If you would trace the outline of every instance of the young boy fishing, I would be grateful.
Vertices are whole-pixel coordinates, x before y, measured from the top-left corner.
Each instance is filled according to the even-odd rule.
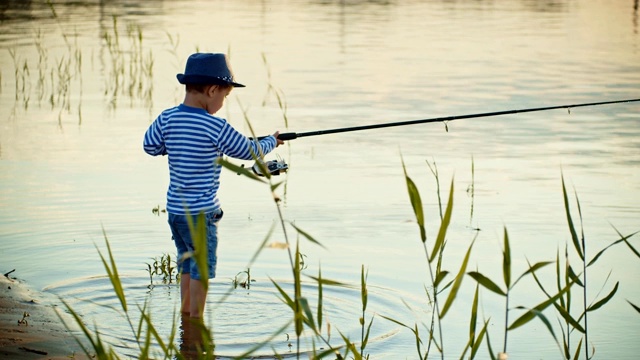
[[[217,194],[220,186],[221,167],[216,161],[219,157],[226,156],[246,160],[253,160],[253,154],[267,154],[284,142],[278,139],[279,131],[258,141],[251,140],[237,131],[224,119],[213,115],[223,106],[225,99],[234,87],[245,87],[235,81],[226,55],[214,53],[195,53],[188,58],[184,73],[177,75],[178,82],[185,85],[186,94],[182,104],[162,111],[145,133],[143,146],[146,153],[154,156],[168,155],[170,181],[167,193],[167,203],[168,221],[177,250],[178,268],[181,278],[181,312],[193,318],[202,318],[207,296],[203,282],[215,277],[217,258],[217,227],[223,213]],[[208,265],[208,274],[200,274],[194,259],[185,255],[194,251],[194,244],[189,230],[187,217],[191,216],[195,225],[198,213],[204,213],[206,222]]]

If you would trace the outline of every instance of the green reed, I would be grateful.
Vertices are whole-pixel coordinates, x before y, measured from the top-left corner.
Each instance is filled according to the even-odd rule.
[[[491,344],[488,325],[492,317],[480,319],[479,296],[485,290],[504,299],[503,345],[500,352],[506,355],[509,332],[526,325],[535,319],[540,319],[561,349],[564,359],[572,352],[577,360],[583,342],[587,348],[587,313],[598,310],[615,296],[618,284],[605,296],[583,307],[581,315],[571,315],[572,290],[577,286],[584,287],[583,298],[586,299],[586,271],[609,247],[623,242],[640,258],[638,253],[628,240],[634,234],[623,236],[602,250],[589,263],[585,262],[586,246],[583,233],[578,237],[571,214],[563,178],[563,192],[568,222],[575,250],[583,261],[581,274],[569,266],[569,255],[565,253],[565,267],[561,266],[560,255],[553,261],[541,261],[531,264],[517,277],[513,276],[510,239],[506,226],[503,232],[502,265],[502,278],[500,282],[492,280],[477,269],[468,271],[471,253],[479,232],[469,241],[450,240],[449,228],[452,221],[455,187],[452,178],[446,203],[442,203],[437,163],[427,163],[436,180],[439,217],[434,223],[439,225],[435,237],[427,237],[427,222],[420,192],[401,161],[410,202],[418,226],[420,243],[425,256],[425,263],[429,281],[424,293],[432,314],[427,324],[409,324],[389,316],[378,316],[413,332],[418,358],[423,359],[438,357],[442,359],[453,351],[445,343],[444,326],[445,317],[456,302],[465,277],[475,280],[475,289],[471,303],[467,343],[461,350],[461,358],[473,359],[478,356],[481,346],[485,343],[490,359],[497,359]],[[285,333],[289,342],[289,329],[293,327],[296,357],[301,357],[301,339],[304,334],[311,333],[312,348],[309,357],[316,359],[367,359],[376,355],[366,353],[375,316],[366,321],[369,310],[367,281],[368,273],[362,264],[360,279],[361,309],[357,320],[360,327],[359,345],[338,329],[333,329],[328,319],[323,293],[326,286],[354,287],[346,283],[324,278],[320,267],[316,277],[302,274],[306,266],[301,239],[314,246],[323,246],[318,240],[292,222],[286,220],[282,208],[283,198],[277,193],[286,187],[286,179],[276,182],[261,162],[265,154],[258,153],[253,155],[265,177],[258,177],[248,169],[234,164],[224,159],[217,162],[226,169],[260,184],[267,189],[279,218],[267,233],[247,264],[246,270],[238,273],[219,302],[224,302],[238,285],[249,288],[251,280],[250,269],[278,227],[284,242],[279,246],[287,251],[292,280],[290,288],[270,279],[274,289],[291,314],[281,327],[273,329],[272,336],[236,357],[240,359],[248,357]],[[134,323],[130,311],[106,234],[104,235],[109,257],[100,256],[121,306],[118,312],[125,318],[137,343],[140,359],[152,356],[154,344],[161,349],[155,357],[182,359],[186,357],[174,343],[177,325],[175,314],[172,329],[167,339],[160,335],[153,324],[147,304],[136,305],[141,317]],[[93,332],[85,326],[80,315],[63,301],[66,307],[80,327],[90,346],[82,347],[86,354],[101,359],[118,359],[113,348],[103,341],[97,328]],[[205,214],[199,214],[196,220],[189,223],[195,244],[195,252],[186,256],[193,256],[202,274],[207,272]],[[542,290],[541,298],[534,307],[512,306],[518,299],[514,289],[521,280],[531,276]],[[196,346],[196,358],[213,359],[215,351],[213,326],[198,322],[192,324],[199,336]],[[468,244],[462,262],[453,270],[444,269],[446,249],[448,243]],[[540,280],[538,272],[556,263],[556,290],[548,291]],[[317,303],[312,305],[302,285],[306,277],[316,285]],[[559,341],[548,315],[548,309],[555,309],[562,331],[563,345]],[[473,217],[473,200],[475,196],[475,166],[472,159],[472,184],[466,189],[472,198],[471,220]],[[163,268],[163,255],[155,265],[147,264],[151,285],[158,268]],[[108,38],[115,55],[120,42],[118,33],[116,29]],[[570,336],[574,331],[584,335],[576,349],[571,348]],[[139,38],[136,48],[142,49],[142,32],[130,27],[129,35]],[[283,97],[277,97],[286,124],[286,104]],[[251,133],[255,137],[246,109],[241,109]],[[333,331],[339,334],[338,344],[330,339]],[[515,321],[510,321],[515,311],[519,313]],[[589,359],[594,354],[587,351],[584,358]],[[275,358],[283,357],[273,348]],[[640,311],[637,306],[628,301],[635,311]],[[161,211],[159,206],[154,211],[158,215]],[[138,71],[130,67],[129,72]],[[426,327],[426,334],[420,330]]]
[[[510,237],[505,226],[503,233],[502,266],[502,285],[478,271],[466,271],[475,237],[468,247],[464,258],[454,277],[448,280],[450,272],[442,269],[444,251],[448,228],[452,218],[454,185],[452,180],[448,199],[438,232],[432,245],[428,246],[422,203],[419,192],[403,165],[409,198],[415,214],[431,280],[430,288],[425,295],[432,303],[434,309],[430,325],[426,323],[427,335],[422,335],[418,324],[406,324],[389,316],[382,317],[411,331],[415,335],[417,356],[421,359],[432,358],[431,347],[436,349],[435,357],[442,358],[451,351],[445,348],[442,323],[456,298],[465,275],[473,279],[476,283],[470,310],[468,340],[459,357],[473,359],[478,356],[481,345],[486,343],[490,359],[498,358],[491,345],[488,325],[491,318],[480,320],[479,296],[481,288],[504,298],[504,342],[501,353],[506,354],[509,332],[526,325],[535,319],[540,319],[561,349],[563,358],[578,359],[582,344],[588,345],[586,314],[601,308],[615,296],[619,283],[606,295],[583,306],[582,313],[576,317],[571,314],[570,297],[575,286],[586,288],[584,269],[590,267],[609,249],[617,244],[625,243],[636,256],[640,255],[628,240],[636,233],[624,236],[618,232],[620,238],[598,252],[583,268],[583,274],[577,274],[569,264],[566,248],[564,269],[559,254],[555,261],[541,261],[531,264],[517,277],[513,277]],[[367,273],[363,264],[360,276],[361,315],[357,320],[361,326],[360,345],[356,344],[338,329],[342,344],[331,344],[331,326],[326,320],[323,293],[324,286],[351,286],[344,283],[324,278],[320,268],[317,276],[307,276],[317,284],[318,299],[314,309],[302,290],[304,258],[300,251],[300,239],[304,238],[312,244],[322,246],[317,240],[291,222],[286,222],[279,207],[281,201],[275,193],[282,183],[273,183],[272,176],[258,177],[247,169],[221,159],[220,164],[229,170],[261,183],[267,185],[279,214],[279,222],[283,232],[293,277],[292,287],[289,291],[271,278],[272,283],[283,302],[291,311],[291,319],[275,330],[269,338],[237,357],[245,359],[293,326],[295,331],[296,355],[300,356],[300,338],[307,329],[313,334],[312,358],[367,359],[371,354],[365,354],[375,317],[366,322],[368,307]],[[161,351],[160,358],[185,358],[174,344],[176,324],[165,341],[154,326],[146,304],[137,307],[141,315],[137,323],[131,320],[124,290],[120,281],[115,261],[105,233],[108,257],[100,256],[126,319],[138,344],[141,358],[151,354],[151,343],[157,344]],[[84,324],[80,316],[65,302],[68,310],[79,324],[84,335],[91,345],[83,349],[87,354],[102,359],[114,359],[119,357],[114,350],[101,339],[98,329],[91,331]],[[544,294],[544,298],[534,307],[512,306],[515,286],[526,277],[533,277]],[[192,254],[199,266],[206,265],[205,238],[204,214],[200,214],[196,222],[190,225],[196,241],[196,251]],[[215,347],[212,329],[201,323],[198,328],[203,339],[198,348],[198,358],[213,359]],[[556,264],[557,280],[557,291],[550,292],[543,286],[538,273],[551,264]],[[579,238],[568,205],[566,211],[574,243],[581,246],[575,249],[585,254],[586,247],[583,232]],[[563,342],[561,346],[546,309],[554,309],[562,326]],[[584,335],[575,349],[570,348],[569,334],[576,331]],[[273,233],[272,227],[249,262],[255,261]],[[298,234],[294,249],[287,233],[287,227],[293,227]],[[509,322],[513,310],[523,311],[514,321]],[[250,266],[245,272],[247,288],[250,281]],[[585,352],[585,360],[594,357],[592,352]],[[640,312],[637,306],[628,300],[633,309]],[[563,184],[563,194],[567,202],[566,190]],[[275,358],[281,356],[274,351]]]
[[[447,232],[451,221],[453,205],[454,183],[452,179],[446,210],[441,217],[441,224],[430,251],[427,241],[427,236],[425,220],[425,215],[419,190],[415,183],[408,174],[403,160],[402,162],[407,190],[419,230],[422,246],[427,262],[428,275],[430,280],[430,286],[426,294],[429,301],[433,306],[431,321],[427,328],[428,338],[424,341],[420,335],[417,324],[411,326],[389,317],[384,318],[408,329],[413,332],[416,342],[417,351],[420,359],[427,359],[433,345],[440,354],[440,358],[444,359],[445,349],[442,321],[451,307],[461,286],[475,239],[471,243],[460,267],[454,278],[445,282],[450,272],[442,269],[442,261],[445,249]],[[447,289],[448,293],[443,305],[441,298]],[[422,350],[422,346],[426,341],[426,349]]]
[[[175,283],[179,283],[180,279],[178,275],[177,268],[177,264],[176,260],[172,258],[170,254],[164,254],[159,257],[151,258],[152,262],[144,264],[148,267],[146,269],[150,278],[150,283],[148,287],[153,288],[154,287],[153,280],[155,278],[160,278],[161,284],[172,284],[175,279]]]
[[[573,216],[563,175],[562,180],[562,187],[563,199],[568,226],[574,251],[580,260],[578,273],[571,264],[569,246],[564,247],[564,257],[561,257],[559,250],[556,259],[556,288],[567,287],[574,284],[579,288],[577,295],[582,305],[576,316],[573,310],[573,291],[566,291],[553,305],[557,313],[562,343],[558,339],[551,325],[545,321],[545,325],[557,344],[564,359],[578,359],[581,351],[584,347],[584,359],[592,359],[596,349],[592,347],[590,351],[588,314],[599,309],[610,301],[618,291],[620,283],[616,282],[612,289],[605,295],[597,299],[589,299],[587,276],[589,268],[595,265],[598,259],[614,246],[618,244],[625,243],[634,254],[640,259],[640,255],[628,240],[638,232],[624,236],[614,228],[619,238],[600,250],[588,261],[587,254],[587,244],[582,223],[582,213],[577,194],[574,194],[580,223],[579,233],[576,227],[576,221]],[[551,298],[548,291],[538,277],[534,273],[534,279],[547,298]],[[579,342],[573,347],[572,337],[576,332]],[[598,294],[605,290],[603,285]]]
[[[359,320],[361,327],[361,337],[360,354],[362,354],[365,359],[369,359],[369,354],[365,355],[365,349],[367,345],[369,338],[371,327],[373,324],[374,317],[372,317],[367,326],[366,323],[366,312],[368,301],[368,295],[367,282],[368,272],[365,273],[364,264],[361,269],[361,293],[362,315]]]

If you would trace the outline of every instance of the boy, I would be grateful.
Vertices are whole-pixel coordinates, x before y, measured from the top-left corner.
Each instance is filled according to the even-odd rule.
[[[151,155],[168,155],[170,182],[167,194],[167,205],[168,219],[179,260],[178,269],[181,276],[181,312],[193,318],[202,318],[207,295],[202,282],[215,277],[217,241],[217,225],[223,214],[217,195],[220,184],[221,166],[216,164],[216,159],[224,155],[245,160],[253,159],[252,154],[267,154],[284,141],[278,139],[279,131],[257,142],[249,139],[237,131],[224,119],[213,116],[223,105],[225,99],[234,87],[245,87],[235,81],[227,58],[224,54],[204,53],[195,53],[188,58],[184,74],[177,74],[178,81],[186,86],[186,95],[183,103],[162,112],[149,127],[144,136],[144,151]],[[201,211],[205,214],[207,231],[208,274],[199,274],[195,261],[191,258],[182,259],[185,253],[195,251],[187,222],[187,211],[194,220]]]

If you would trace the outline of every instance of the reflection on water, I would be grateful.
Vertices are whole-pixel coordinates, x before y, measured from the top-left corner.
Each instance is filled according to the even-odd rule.
[[[181,101],[183,93],[175,78],[193,50],[229,52],[238,78],[249,87],[234,92],[220,114],[246,133],[245,113],[259,134],[275,130],[299,132],[501,110],[640,97],[640,44],[637,0],[539,1],[251,1],[217,2],[186,0],[182,1],[92,1],[58,2],[2,1],[0,13],[0,261],[35,286],[63,296],[110,304],[115,302],[95,250],[104,246],[104,228],[134,304],[150,299],[160,328],[169,333],[178,296],[175,289],[147,291],[144,264],[150,259],[174,251],[164,216],[151,211],[164,201],[167,183],[166,161],[144,155],[140,145],[143,132],[158,112]],[[454,273],[469,243],[480,228],[470,265],[494,279],[501,279],[500,255],[503,226],[509,229],[515,268],[524,272],[528,261],[552,260],[570,240],[559,181],[562,175],[579,198],[590,256],[624,234],[637,232],[640,197],[640,109],[638,103],[456,121],[446,124],[420,125],[296,139],[277,151],[290,164],[283,201],[284,217],[314,236],[326,249],[302,243],[311,273],[357,285],[363,263],[379,298],[370,305],[371,314],[404,314],[405,302],[422,311],[431,311],[423,292],[428,276],[402,173],[401,156],[424,199],[429,242],[438,231],[439,210],[435,178],[426,163],[437,164],[442,199],[452,178],[456,187],[454,213],[443,266]],[[220,277],[213,282],[214,300],[247,263],[277,217],[267,190],[234,174],[224,174],[221,198],[227,216],[220,229]],[[590,340],[600,355],[631,360],[640,349],[634,338],[640,328],[627,320],[640,298],[637,282],[640,266],[633,254],[619,246],[607,251],[592,269],[588,299],[598,300],[597,287],[612,288],[607,273],[621,285],[614,300],[592,316]],[[275,323],[290,316],[265,279],[249,293],[237,292],[213,318],[216,344],[228,354],[236,354],[273,333]],[[456,356],[465,345],[473,281],[465,281],[453,310],[445,321],[447,356]],[[411,334],[376,316],[373,328],[380,342],[372,343],[371,353],[390,358],[416,355]],[[558,349],[538,321],[509,335],[510,356],[528,358],[533,348],[540,357],[557,357]],[[345,290],[332,295],[331,322],[358,338],[359,294]],[[131,350],[128,328],[114,320],[111,312],[78,301],[73,304],[105,325],[106,335],[127,355]],[[270,248],[262,253],[250,271],[257,279],[290,278],[286,252]],[[502,300],[484,292],[481,307],[491,320],[489,330],[496,344],[502,342]],[[545,298],[533,283],[513,294],[513,306],[532,306]],[[288,350],[284,336],[273,345],[282,353]],[[282,242],[282,234],[274,232],[272,241]],[[551,270],[543,280],[555,282]]]

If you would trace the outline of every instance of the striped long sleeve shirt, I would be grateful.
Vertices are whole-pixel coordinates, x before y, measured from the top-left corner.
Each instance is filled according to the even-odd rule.
[[[167,194],[167,212],[174,214],[185,214],[187,209],[192,215],[202,211],[206,213],[220,209],[220,203],[217,195],[220,185],[221,166],[215,161],[224,155],[245,160],[253,160],[252,154],[269,153],[277,146],[275,137],[269,136],[259,141],[250,140],[236,130],[224,119],[209,114],[203,109],[191,107],[182,104],[163,111],[154,121],[145,133],[143,145],[145,152],[153,156],[168,155],[170,182]]]

